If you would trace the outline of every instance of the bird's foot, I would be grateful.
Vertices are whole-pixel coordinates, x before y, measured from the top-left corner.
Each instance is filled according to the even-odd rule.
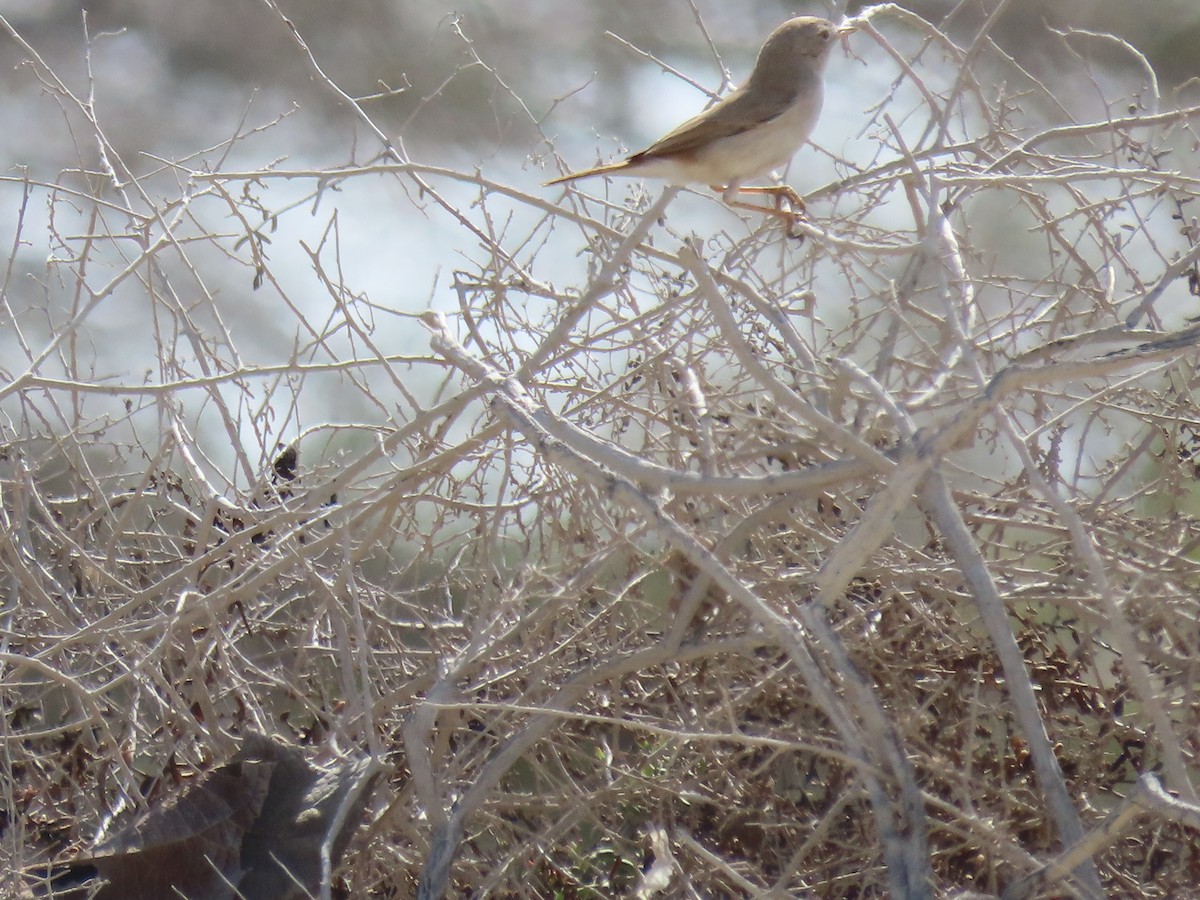
[[[726,200],[730,206],[754,211],[781,219],[787,236],[803,241],[805,234],[797,229],[797,224],[806,220],[806,205],[802,197],[789,185],[773,185],[771,186],[757,186],[739,187],[736,193],[769,194],[773,199],[773,205],[769,207],[733,200]],[[711,186],[714,191],[724,193],[726,189],[716,186]]]

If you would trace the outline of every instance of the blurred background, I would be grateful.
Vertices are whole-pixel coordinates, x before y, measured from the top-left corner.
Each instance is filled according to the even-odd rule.
[[[372,102],[369,110],[394,133],[402,134],[413,152],[486,163],[501,152],[529,151],[537,119],[556,135],[585,108],[596,130],[626,134],[639,115],[630,93],[646,63],[604,33],[611,32],[669,61],[708,86],[718,87],[721,78],[687,1],[648,4],[627,0],[595,4],[576,0],[530,0],[360,4],[336,9],[326,2],[280,2],[330,77],[354,97],[378,94],[387,87],[398,93]],[[339,114],[327,92],[313,85],[286,29],[264,3],[229,4],[207,0],[104,0],[82,4],[68,0],[1,0],[0,11],[59,73],[84,83],[85,23],[93,38],[92,74],[111,129],[128,151],[196,150],[202,142],[234,127],[253,96],[260,115],[299,102],[307,125],[296,153],[323,147],[321,121]],[[1070,28],[1112,33],[1143,52],[1168,90],[1199,74],[1194,50],[1200,39],[1200,6],[1188,0],[1154,0],[1152,16],[1143,5],[1111,0],[1066,0],[1052,4],[1017,0],[1007,4],[991,35],[1034,76],[1049,79],[1077,70],[1051,31]],[[836,15],[843,4],[759,2],[740,4],[695,0],[704,23],[737,81],[745,73],[764,35],[786,16],[800,13]],[[38,120],[51,114],[22,118],[38,86],[17,64],[24,54],[7,39],[0,47],[6,98],[5,152],[12,162],[37,150]],[[999,2],[899,2],[961,41],[970,38]],[[502,95],[483,66],[492,67],[529,109]],[[1087,86],[1063,83],[1066,102]],[[644,97],[645,105],[662,106],[662,98]],[[555,109],[555,100],[570,95],[564,109]],[[851,16],[865,4],[851,3],[846,11]],[[1097,57],[1096,45],[1080,50]]]
[[[26,197],[24,180],[90,190],[109,188],[99,172],[110,164],[148,189],[143,208],[183,191],[189,170],[320,169],[380,161],[378,140],[312,71],[279,13],[263,2],[233,4],[199,0],[0,0],[11,33],[0,36],[4,128],[0,129],[0,246],[9,248],[8,303],[24,332],[0,332],[0,372],[19,372],[28,363],[27,349],[55,333],[79,288],[55,263],[82,251],[60,237],[103,231],[82,205]],[[743,79],[765,34],[789,14],[857,14],[862,4],[683,2],[534,0],[333,4],[290,0],[279,4],[330,80],[351,95],[412,161],[472,172],[550,203],[561,202],[564,190],[539,186],[547,177],[638,149],[705,105],[707,96]],[[209,245],[191,248],[202,287],[245,363],[280,364],[291,358],[298,338],[293,316],[277,314],[284,302],[320,319],[329,305],[328,291],[312,275],[311,249],[335,238],[343,289],[371,302],[371,332],[389,353],[415,353],[427,348],[427,334],[410,316],[428,308],[454,308],[448,285],[471,253],[459,223],[395,177],[354,178],[314,199],[313,183],[281,179],[255,185],[264,254],[274,283],[255,291],[252,261],[226,206],[196,204],[189,213],[201,228],[231,235],[222,255]],[[1121,0],[1014,1],[1006,4],[990,32],[1003,56],[1049,87],[1057,103],[1032,95],[1022,122],[1050,125],[1152,111],[1150,65],[1166,107],[1195,97],[1200,8],[1193,0],[1154,0],[1153,13]],[[804,193],[879,160],[875,108],[896,87],[897,68],[868,37],[859,35],[831,61],[825,111],[811,147],[801,151],[787,179]],[[92,378],[136,381],[155,369],[162,336],[147,326],[154,313],[137,297],[102,305],[89,314],[82,341]],[[308,417],[379,420],[367,400],[314,384],[297,401],[297,420],[254,436],[267,456]],[[999,3],[929,1],[902,3],[966,47]],[[949,90],[955,71],[943,53],[897,16],[874,20],[891,43],[919,59],[920,71],[936,89]],[[27,60],[35,52],[75,96],[91,107],[117,159],[104,159],[78,114]],[[549,280],[572,278],[585,263],[566,253],[545,257],[540,275]],[[471,183],[432,179],[448,202],[469,207],[481,194]],[[1022,254],[1021,235],[998,221],[991,249]],[[600,181],[579,186],[620,202],[635,185]],[[90,268],[92,291],[129,259],[117,252],[109,270]],[[530,208],[519,204],[504,212],[517,225],[530,221]],[[1028,84],[1005,84],[1014,104],[1022,105]],[[1080,34],[1064,39],[1064,29],[1111,33],[1118,41]],[[706,204],[684,208],[702,217],[725,214]],[[663,71],[650,55],[674,67],[695,84]],[[129,225],[114,219],[103,227],[116,234]],[[1007,81],[1015,70],[1008,64],[996,76]]]

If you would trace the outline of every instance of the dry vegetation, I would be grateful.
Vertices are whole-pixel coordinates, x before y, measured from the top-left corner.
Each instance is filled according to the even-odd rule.
[[[947,896],[956,892],[1171,897],[1200,883],[1195,836],[1200,640],[1200,532],[1193,486],[1200,472],[1195,333],[1177,324],[1194,310],[1200,237],[1191,217],[1198,109],[1149,87],[1136,99],[1111,95],[1110,116],[1054,125],[1055,96],[980,36],[961,47],[918,18],[887,7],[868,16],[850,48],[895,75],[895,90],[862,104],[876,159],[810,195],[803,243],[766,220],[736,217],[652,186],[583,184],[584,195],[507,184],[410,160],[378,134],[380,157],[342,169],[229,171],[221,147],[168,163],[120,159],[81,93],[29,56],[31,69],[75,128],[80,169],[26,180],[21,208],[6,209],[23,242],[51,258],[35,278],[10,265],[3,283],[0,449],[4,869],[27,871],[85,847],[104,818],[121,807],[153,805],[229,755],[245,732],[272,733],[327,757],[364,748],[383,759],[387,773],[333,888],[348,896],[562,896]],[[390,299],[358,292],[340,257],[332,188],[384,177],[410,191],[408,214],[458,222],[463,263],[418,321],[428,349],[402,357],[376,338]],[[247,295],[296,335],[291,359],[252,363],[206,285],[214,267],[244,266]],[[117,303],[158,348],[153,370],[95,374],[92,318]],[[273,270],[272,227],[312,213],[309,272]],[[1049,888],[1018,880],[1078,845]],[[313,392],[330,400],[328,425],[304,403]],[[22,223],[33,208],[50,210],[39,231]],[[550,259],[577,282],[551,283]],[[1065,35],[1072,52],[1098,37]],[[1150,772],[1183,804],[1155,792]],[[307,195],[279,201],[282,183]]]

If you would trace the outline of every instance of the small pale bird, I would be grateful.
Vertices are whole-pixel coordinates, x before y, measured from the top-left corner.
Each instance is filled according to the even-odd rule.
[[[745,187],[745,181],[783,166],[808,138],[818,118],[823,102],[823,70],[835,38],[854,29],[838,29],[826,19],[803,16],[789,19],[774,30],[766,40],[745,83],[700,114],[687,121],[644,150],[616,162],[576,172],[545,182],[551,185],[597,175],[643,176],[663,179],[673,184],[703,183],[722,194],[725,203],[795,220],[795,212],[780,210],[784,199],[803,210],[801,198],[788,186]],[[775,209],[736,201],[738,192],[774,194]]]

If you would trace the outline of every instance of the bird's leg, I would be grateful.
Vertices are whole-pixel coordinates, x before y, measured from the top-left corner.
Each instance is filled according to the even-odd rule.
[[[806,205],[803,199],[790,185],[782,184],[783,185],[739,187],[739,193],[746,193],[769,194],[773,196],[775,208],[781,210],[785,201],[794,213],[798,210],[798,215],[803,215],[806,210]]]
[[[727,187],[710,186],[712,190],[722,193],[724,202],[729,206],[753,211],[780,218],[784,222],[788,235],[794,237],[804,237],[794,231],[794,226],[805,217],[806,204],[801,196],[789,185],[759,186],[744,187],[735,183]],[[773,206],[767,207],[734,199],[737,193],[770,194],[774,199]]]

